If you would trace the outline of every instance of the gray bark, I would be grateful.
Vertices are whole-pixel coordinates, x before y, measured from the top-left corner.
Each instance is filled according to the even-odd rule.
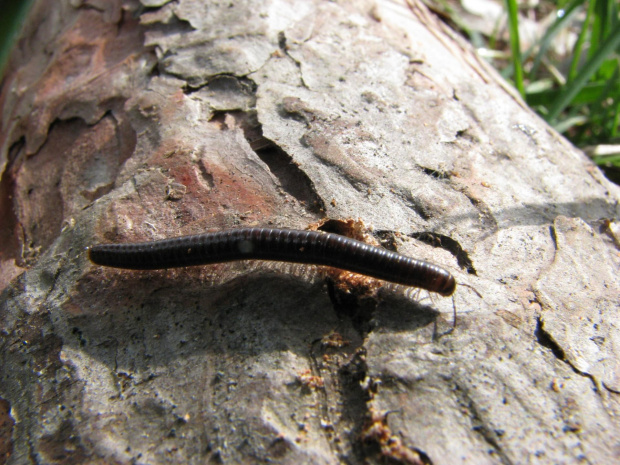
[[[581,153],[534,115],[472,51],[419,3],[290,1],[150,1],[104,2],[96,1],[37,2],[1,86],[1,189],[0,300],[0,463],[327,463],[544,464],[611,463],[620,459],[620,302],[618,225],[620,191]],[[106,269],[89,264],[84,247],[96,243],[150,240],[244,225],[268,225],[303,229],[324,223],[323,228],[363,236],[450,269],[459,284],[455,297],[459,325],[450,333],[453,302],[323,269],[250,262],[145,272]]]

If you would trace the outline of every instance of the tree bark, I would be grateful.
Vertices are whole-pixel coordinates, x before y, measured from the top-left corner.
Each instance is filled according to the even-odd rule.
[[[562,464],[609,463],[620,460],[620,302],[618,225],[620,189],[606,180],[590,161],[538,118],[466,45],[418,2],[233,1],[92,1],[36,2],[2,84],[0,150],[1,192],[0,297],[0,463],[258,463]],[[328,269],[243,262],[157,271],[109,270],[90,264],[84,248],[95,243],[153,240],[217,229],[256,225],[321,229],[355,236],[443,266],[456,276],[458,324],[451,333],[453,301]]]

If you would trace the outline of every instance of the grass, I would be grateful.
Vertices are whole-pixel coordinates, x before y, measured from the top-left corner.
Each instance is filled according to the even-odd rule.
[[[576,146],[584,148],[589,155],[609,173],[620,172],[620,32],[619,3],[615,0],[577,0],[540,3],[552,11],[556,9],[555,19],[540,38],[524,51],[519,48],[519,25],[524,12],[520,15],[517,0],[505,0],[507,8],[511,55],[511,61],[503,70],[504,76],[511,80],[530,106],[559,131],[567,136]],[[551,44],[556,36],[572,31],[576,38],[564,62],[559,62],[551,50]]]
[[[10,52],[13,46],[17,35],[23,23],[25,17],[31,5],[32,0],[0,0],[0,80],[1,78]]]

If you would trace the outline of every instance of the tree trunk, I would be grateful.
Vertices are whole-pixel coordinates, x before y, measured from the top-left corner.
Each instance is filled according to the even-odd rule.
[[[618,223],[620,192],[579,152],[530,111],[469,48],[419,3],[292,1],[213,2],[148,0],[113,1],[38,1],[14,52],[1,89],[1,154],[0,324],[2,339],[0,386],[0,463],[258,463],[558,464],[609,463],[620,460],[620,303]],[[455,296],[458,324],[452,333],[452,299],[435,297],[327,268],[243,262],[155,271],[131,271],[97,267],[88,261],[85,247],[97,243],[153,240],[212,230],[255,225],[319,229],[352,235],[450,269],[459,284]]]

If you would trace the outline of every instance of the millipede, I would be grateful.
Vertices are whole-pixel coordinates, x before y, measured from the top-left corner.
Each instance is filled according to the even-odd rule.
[[[434,264],[415,259],[338,234],[315,231],[256,227],[258,228],[241,228],[139,243],[101,244],[88,247],[88,256],[93,263],[104,266],[138,270],[149,270],[202,265],[243,260],[265,260],[329,266],[399,284],[416,287],[445,296],[451,296],[456,290],[456,281],[448,271]]]

